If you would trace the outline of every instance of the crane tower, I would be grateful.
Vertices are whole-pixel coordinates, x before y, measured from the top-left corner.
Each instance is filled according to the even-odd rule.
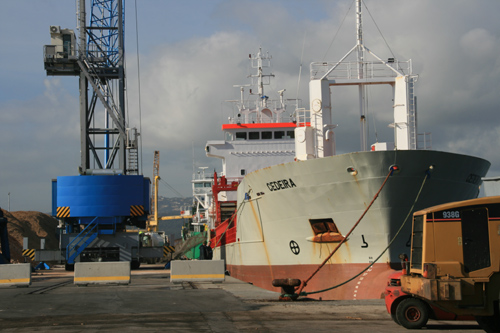
[[[61,243],[61,250],[65,250],[67,264],[71,265],[76,261],[106,260],[110,261],[123,260],[138,262],[138,234],[125,232],[126,225],[131,225],[144,228],[149,210],[149,179],[140,175],[138,159],[138,133],[136,128],[128,127],[125,98],[126,84],[124,62],[124,23],[125,19],[124,0],[92,0],[90,6],[90,20],[87,26],[86,0],[77,0],[78,39],[72,29],[62,29],[58,26],[50,26],[51,44],[44,46],[44,66],[48,76],[78,76],[79,82],[80,138],[81,136],[79,175],[58,177],[52,184],[53,194],[52,211],[64,227]]]

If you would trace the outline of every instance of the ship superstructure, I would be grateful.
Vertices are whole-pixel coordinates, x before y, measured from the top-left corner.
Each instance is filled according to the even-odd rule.
[[[208,141],[206,145],[207,156],[222,159],[222,175],[229,179],[240,181],[247,173],[272,165],[291,161],[295,158],[294,131],[297,125],[294,113],[287,113],[286,102],[284,95],[285,90],[279,90],[279,100],[272,100],[265,94],[264,86],[269,84],[271,79],[275,75],[265,73],[264,70],[269,67],[271,58],[269,54],[264,54],[261,48],[256,55],[250,55],[251,66],[257,73],[250,75],[252,82],[251,86],[257,87],[257,93],[250,88],[246,94],[245,89],[248,85],[234,86],[240,89],[240,100],[230,101],[236,105],[237,114],[229,118],[229,122],[222,125],[225,140],[213,141]]]
[[[204,239],[211,236],[206,231],[211,230],[212,234],[219,225],[234,214],[236,207],[236,191],[239,184],[246,174],[270,166],[293,161],[295,157],[295,127],[306,125],[297,123],[294,110],[299,106],[300,99],[285,99],[285,88],[274,93],[279,97],[274,99],[266,95],[265,87],[271,84],[274,74],[270,73],[271,62],[272,56],[260,48],[257,53],[249,55],[250,67],[252,72],[249,76],[250,84],[233,86],[239,89],[240,99],[227,101],[233,106],[234,113],[229,118],[227,123],[222,125],[224,140],[214,140],[208,141],[205,148],[207,156],[222,159],[222,172],[210,174],[206,171],[206,167],[202,167],[193,177],[192,184],[194,200],[192,210],[192,219],[183,228],[183,252],[188,258],[195,259],[199,257],[198,247]],[[293,104],[291,111],[287,109],[287,104]]]
[[[217,209],[214,208],[213,218],[209,224],[211,230],[226,219],[222,217],[231,216],[236,207],[236,188],[245,175],[254,171],[270,166],[293,161],[295,157],[295,129],[299,126],[306,126],[297,122],[295,112],[287,111],[287,103],[293,103],[294,111],[300,102],[299,100],[288,100],[284,98],[285,89],[278,91],[279,99],[271,99],[266,95],[264,87],[269,84],[274,75],[265,71],[271,66],[271,56],[260,49],[256,54],[249,56],[251,67],[256,73],[249,75],[252,84],[235,86],[240,89],[240,100],[229,101],[235,105],[236,114],[229,118],[229,122],[222,125],[225,140],[208,141],[205,148],[207,156],[222,159],[222,173],[214,176],[214,189],[213,198],[214,206],[218,206],[224,213],[217,215]],[[249,89],[245,92],[246,87],[255,87]]]

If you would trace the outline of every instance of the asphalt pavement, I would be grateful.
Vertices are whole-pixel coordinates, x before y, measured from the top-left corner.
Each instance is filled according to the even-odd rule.
[[[174,284],[170,282],[169,271],[157,265],[147,265],[133,272],[130,285],[100,285],[76,286],[73,282],[73,274],[60,268],[33,273],[31,286],[26,288],[0,288],[0,331],[5,332],[138,332],[310,332],[402,332],[407,330],[393,322],[387,313],[383,300],[323,301],[305,299],[289,302],[278,301],[278,293],[265,290],[228,276],[223,283],[202,282]],[[483,332],[475,322],[429,321],[425,331]]]

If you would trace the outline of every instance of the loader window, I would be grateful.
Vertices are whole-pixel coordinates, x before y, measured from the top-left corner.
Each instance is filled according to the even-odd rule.
[[[464,267],[465,272],[469,272],[485,268],[491,266],[488,227],[488,212],[486,208],[473,208],[475,209],[464,210],[461,212],[462,232]]]
[[[423,215],[418,215],[414,217],[412,235],[411,258],[411,268],[422,269],[422,253],[423,231]]]

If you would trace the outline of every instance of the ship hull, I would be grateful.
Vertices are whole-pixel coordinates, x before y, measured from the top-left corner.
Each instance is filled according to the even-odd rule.
[[[409,254],[411,222],[411,216],[398,232],[414,204],[413,211],[447,202],[469,199],[477,197],[481,180],[488,170],[490,163],[482,159],[463,155],[432,151],[377,151],[352,153],[317,159],[287,163],[258,170],[247,175],[238,187],[238,210],[236,222],[226,230],[237,235],[228,243],[218,242],[213,256],[225,260],[228,270],[232,276],[270,290],[281,291],[271,285],[273,279],[291,278],[305,280],[327,257],[339,242],[315,242],[310,239],[318,235],[313,231],[312,223],[321,219],[332,220],[341,235],[346,235],[363,213],[383,183],[391,167],[396,165],[399,171],[392,173],[377,199],[353,232],[327,264],[308,284],[304,291],[310,292],[332,287],[355,277],[352,281],[326,292],[311,294],[309,297],[327,299],[367,299],[380,298],[386,284],[388,275],[395,269],[400,269],[399,254],[404,253]],[[426,180],[419,197],[415,202],[424,179]],[[376,259],[375,264],[363,272]],[[393,244],[385,251],[392,239]]]

